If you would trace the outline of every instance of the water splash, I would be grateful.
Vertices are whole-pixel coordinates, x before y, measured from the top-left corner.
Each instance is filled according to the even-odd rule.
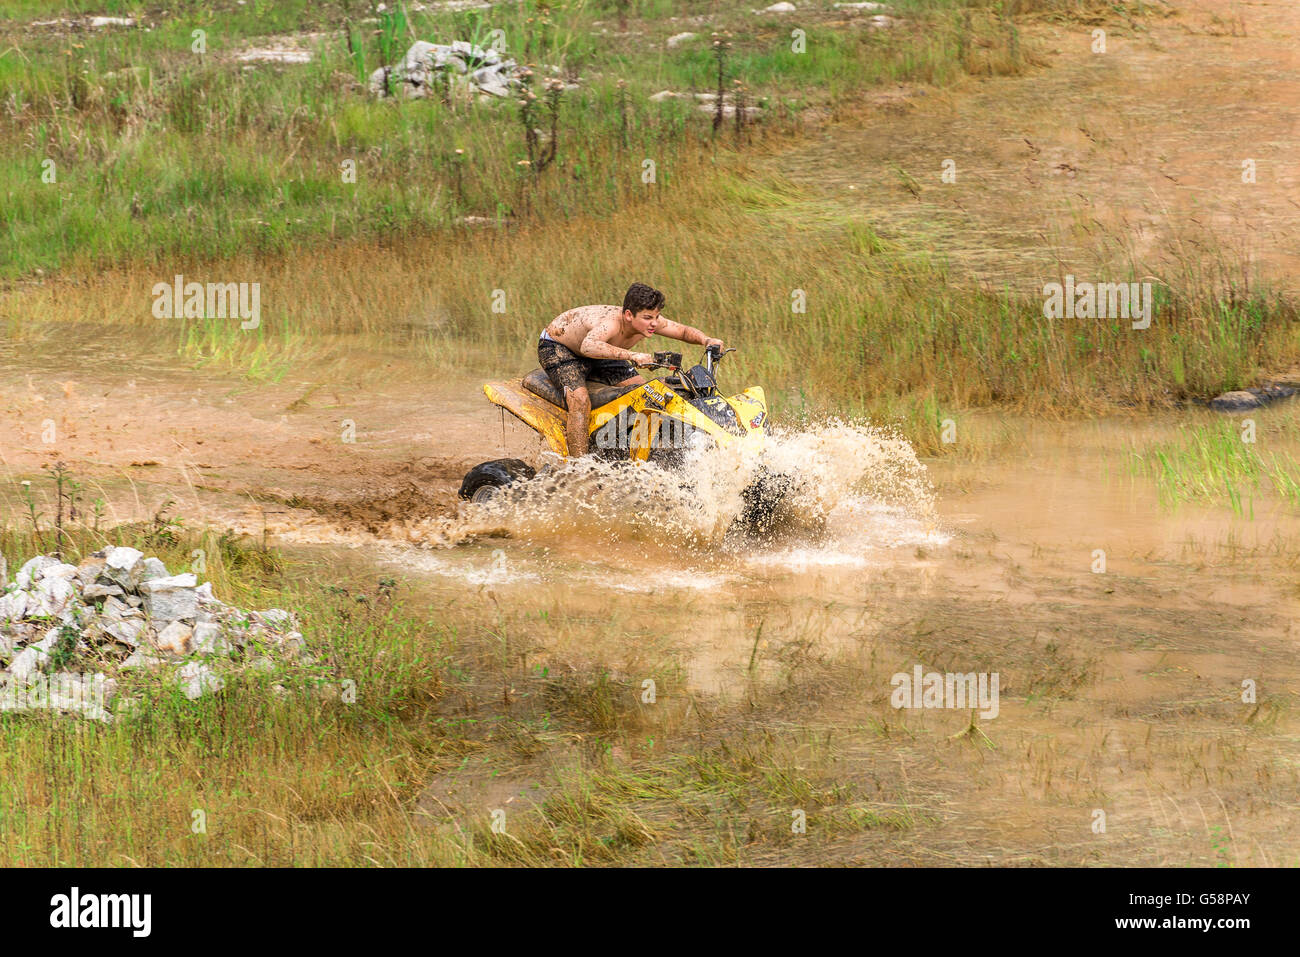
[[[866,521],[860,506],[891,509],[922,523],[933,515],[934,500],[928,474],[909,443],[893,431],[833,419],[810,427],[774,431],[760,454],[736,446],[687,449],[680,468],[601,460],[591,456],[575,461],[551,460],[534,479],[518,482],[489,502],[464,505],[457,516],[405,523],[400,537],[432,547],[450,547],[467,541],[498,536],[545,542],[579,535],[590,541],[650,541],[733,551],[752,547],[757,542],[816,541],[828,535],[828,524],[840,509],[844,522]],[[779,476],[784,495],[755,523],[737,522],[751,510],[745,494],[762,476]],[[844,529],[830,529],[831,537],[839,538]]]

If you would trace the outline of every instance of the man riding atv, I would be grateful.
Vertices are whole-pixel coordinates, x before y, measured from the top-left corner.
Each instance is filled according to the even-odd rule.
[[[540,365],[556,388],[564,393],[567,410],[566,438],[569,457],[580,457],[588,452],[588,425],[590,402],[587,386],[588,380],[608,385],[633,386],[645,381],[633,368],[653,364],[653,357],[647,353],[630,351],[631,347],[657,333],[669,338],[705,346],[723,347],[722,340],[709,337],[699,330],[664,318],[660,313],[665,301],[664,293],[642,283],[634,283],[627,289],[621,309],[612,305],[591,305],[572,309],[556,317],[541,334],[537,349]]]

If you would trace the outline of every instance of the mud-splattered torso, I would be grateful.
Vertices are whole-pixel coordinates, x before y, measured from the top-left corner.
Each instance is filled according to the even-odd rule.
[[[589,305],[568,310],[551,321],[545,330],[551,337],[579,355],[582,342],[589,333],[603,325],[613,326],[612,334],[600,337],[614,346],[624,349],[629,349],[646,338],[618,321],[622,309],[614,305]]]

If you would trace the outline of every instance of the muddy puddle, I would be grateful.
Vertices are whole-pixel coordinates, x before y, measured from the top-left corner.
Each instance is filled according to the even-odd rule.
[[[647,507],[637,482],[621,489],[584,486],[585,498],[550,487],[507,507],[463,506],[459,517],[427,523],[428,537],[418,543],[377,546],[391,566],[432,576],[448,592],[491,590],[496,601],[541,609],[563,608],[596,618],[640,616],[681,637],[683,657],[711,676],[725,671],[719,660],[747,665],[755,623],[767,617],[809,623],[831,606],[844,609],[856,640],[870,634],[888,641],[887,622],[907,615],[909,601],[972,599],[1000,619],[1022,605],[1060,614],[1059,629],[1113,627],[1119,639],[1140,614],[1239,614],[1238,633],[1277,634],[1279,652],[1288,648],[1296,597],[1290,579],[1300,524],[1294,508],[1260,490],[1252,518],[1224,506],[1163,503],[1152,480],[1130,469],[1128,461],[1166,434],[1173,422],[1136,423],[1024,424],[1023,443],[1004,461],[918,463],[900,445],[891,452],[909,459],[903,466],[872,444],[875,432],[845,429],[834,455],[816,465],[816,504],[756,538],[720,533],[715,514],[672,498]],[[1169,631],[1166,638],[1194,644],[1205,637]],[[888,478],[865,492],[873,468]]]
[[[0,357],[7,387],[4,503],[21,515],[15,482],[31,478],[40,499],[42,468],[62,459],[116,522],[150,518],[164,501],[192,527],[228,528],[350,566],[375,566],[454,616],[464,610],[510,641],[507,687],[523,693],[538,676],[608,675],[631,695],[654,679],[658,710],[636,712],[651,738],[669,742],[691,733],[705,712],[731,735],[799,733],[834,738],[834,779],[883,783],[891,803],[920,809],[925,828],[846,847],[844,860],[971,861],[1048,862],[1245,863],[1297,863],[1292,810],[1300,800],[1300,758],[1295,721],[1300,507],[1263,482],[1242,484],[1234,506],[1222,497],[1171,502],[1154,476],[1133,466],[1191,431],[1231,423],[1202,412],[1058,423],[1003,416],[972,416],[951,456],[919,462],[906,443],[870,424],[827,421],[777,436],[771,463],[800,476],[788,506],[758,537],[734,533],[732,520],[753,463],[723,457],[698,463],[688,484],[645,470],[580,469],[546,473],[514,503],[468,507],[455,497],[462,474],[479,460],[517,456],[544,467],[536,437],[482,400],[475,378],[429,376],[418,357],[372,356],[373,376],[302,370],[271,381],[240,380],[160,355],[129,363],[138,346],[121,339],[116,353],[101,340],[72,345],[85,360],[56,368]],[[972,720],[969,708],[894,708],[897,675],[922,672],[999,675],[997,715]],[[1300,459],[1297,408],[1283,404],[1256,412],[1260,455]],[[48,419],[56,423],[58,442],[40,441]],[[1109,830],[1092,831],[1096,810],[1107,812]],[[356,425],[355,443],[340,440],[344,420]],[[546,774],[510,778],[531,789]],[[10,344],[30,359],[31,340]]]
[[[999,861],[1295,862],[1297,847],[1288,809],[1300,793],[1300,758],[1293,715],[1300,679],[1295,659],[1300,510],[1265,488],[1254,491],[1249,511],[1211,502],[1170,504],[1130,462],[1184,428],[1217,427],[1218,419],[1190,413],[1153,419],[1055,424],[999,418],[996,428],[1017,438],[997,454],[898,466],[861,431],[825,463],[823,521],[794,523],[764,542],[684,533],[685,521],[654,528],[614,494],[621,511],[584,526],[559,509],[540,518],[476,517],[471,507],[457,521],[484,534],[451,541],[379,546],[373,554],[394,570],[422,576],[442,601],[477,602],[529,622],[528,665],[557,673],[602,667],[634,689],[655,674],[664,708],[652,724],[658,734],[689,727],[684,700],[777,708],[780,727],[812,727],[843,735],[842,773],[856,781],[901,771],[938,830],[910,850],[936,862],[969,860],[969,845],[997,840]],[[997,712],[892,707],[897,675],[924,672],[999,674],[1001,685]],[[867,492],[861,478],[874,467],[890,479]],[[1271,451],[1294,457],[1300,448],[1276,436]],[[1098,810],[1108,816],[1108,830],[1094,831]],[[1293,415],[1283,408],[1258,417]]]

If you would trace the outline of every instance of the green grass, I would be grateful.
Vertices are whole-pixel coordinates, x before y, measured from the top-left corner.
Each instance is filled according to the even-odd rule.
[[[82,4],[25,4],[8,31],[0,26],[0,79],[7,121],[0,135],[0,279],[114,263],[228,257],[238,252],[269,254],[350,237],[425,234],[451,226],[463,215],[559,218],[614,213],[638,186],[641,159],[651,157],[666,171],[695,151],[714,148],[710,116],[684,101],[648,102],[657,90],[715,90],[717,67],[706,35],[673,51],[662,46],[671,26],[637,19],[641,36],[599,35],[591,24],[610,13],[581,2],[504,4],[490,11],[386,13],[371,23],[364,5],[290,3],[172,4],[165,19],[150,11],[151,28],[70,32],[24,27],[21,18],[80,12]],[[717,26],[732,35],[724,86],[743,79],[749,101],[766,103],[766,119],[748,145],[793,131],[799,108],[812,103],[832,105],[874,85],[904,81],[947,83],[963,72],[959,35],[966,28],[950,2],[914,4],[910,25],[882,32],[806,21],[807,52],[792,53],[789,25],[754,19],[745,8],[709,10]],[[558,162],[537,178],[518,165],[526,154],[516,102],[375,102],[363,88],[372,69],[396,61],[415,38],[487,40],[489,29],[503,29],[508,53],[532,64],[557,64],[582,83],[562,97]],[[314,30],[326,35],[304,43],[317,57],[307,65],[244,67],[232,55],[271,36]],[[1000,22],[982,15],[971,30],[997,36]],[[344,182],[340,166],[347,159],[357,164],[357,183]],[[206,54],[192,53],[194,29],[205,30]],[[115,14],[141,15],[139,8],[114,4]],[[722,142],[730,147],[733,134],[728,122]]]
[[[678,730],[686,699],[670,697],[650,712],[638,702],[639,688],[599,664],[529,669],[517,649],[534,649],[535,615],[485,610],[472,601],[438,606],[364,567],[287,555],[245,539],[193,531],[161,514],[150,522],[99,530],[83,508],[81,520],[62,525],[62,554],[73,563],[105,544],[129,544],[161,558],[173,572],[188,566],[197,547],[210,552],[204,573],[221,599],[244,608],[289,607],[299,614],[311,662],[279,662],[275,671],[232,670],[221,693],[190,701],[162,673],[121,673],[114,723],[102,724],[43,710],[0,715],[0,858],[5,866],[407,866],[486,864],[560,865],[740,862],[765,848],[776,853],[879,830],[908,831],[929,821],[837,778],[834,750],[811,732],[733,733],[696,745],[698,731]],[[581,741],[589,758],[552,774],[532,774],[538,807],[515,803],[505,833],[494,833],[487,808],[464,806],[450,813],[425,798],[426,787],[449,777],[483,783],[518,775],[519,760]],[[0,527],[0,551],[16,563],[51,546],[56,533],[47,510],[33,525]],[[671,665],[649,671],[664,689],[681,686],[684,677]],[[791,807],[806,812],[813,838],[795,837],[790,829]],[[70,671],[98,671],[98,662],[83,653],[66,665]],[[456,700],[495,700],[467,713]],[[46,482],[36,480],[33,495],[45,505]],[[587,627],[555,616],[553,627]],[[356,701],[341,693],[350,681]],[[502,686],[515,700],[500,703]]]
[[[902,81],[943,84],[963,75],[1025,71],[1029,55],[1004,15],[1093,17],[1106,4],[1049,2],[970,6],[948,0],[902,0],[903,26],[874,32],[824,13],[801,15],[808,52],[791,52],[792,20],[752,16],[744,6],[672,5],[670,15],[709,14],[698,38],[668,51],[661,41],[682,26],[658,21],[670,8],[646,3],[630,9],[630,36],[617,33],[614,5],[521,3],[458,13],[387,13],[372,22],[363,4],[181,4],[143,29],[63,33],[13,27],[0,34],[0,82],[7,91],[0,157],[0,279],[54,275],[54,285],[16,285],[4,305],[12,328],[43,317],[134,323],[151,320],[138,290],[177,274],[263,283],[264,326],[253,334],[210,323],[166,331],[187,361],[273,380],[314,361],[326,337],[360,335],[382,342],[405,323],[424,329],[415,342],[433,364],[474,354],[485,374],[532,363],[528,343],[538,323],[570,303],[607,300],[636,276],[668,289],[671,315],[716,331],[742,347],[736,373],[768,386],[779,412],[838,410],[901,421],[923,451],[943,452],[942,420],[991,404],[1057,412],[1166,404],[1249,384],[1261,371],[1300,359],[1294,303],[1192,262],[1160,303],[1156,327],[1138,336],[1121,323],[1044,321],[1035,298],[965,287],[919,242],[881,237],[870,222],[834,211],[775,176],[757,174],[749,156],[797,138],[804,106],[849,107],[863,89]],[[509,103],[375,102],[361,87],[374,65],[394,59],[414,37],[484,39],[493,27],[505,30],[508,50],[535,63],[559,63],[582,83],[561,98],[558,161],[539,175],[528,170],[518,106]],[[717,79],[708,33],[715,26],[731,33],[725,79],[742,78],[768,117],[739,145],[729,122],[714,140],[710,116],[687,101],[648,102],[657,89],[711,90]],[[268,36],[320,28],[313,64],[243,68],[229,55]],[[110,298],[76,280],[99,270],[134,291]],[[491,289],[508,289],[511,306],[504,317],[483,310]],[[18,12],[34,18],[81,5],[27,4]],[[464,227],[463,216],[508,225],[509,249],[500,230]],[[190,52],[195,25],[207,31],[208,53]],[[807,313],[789,311],[796,288],[809,294]],[[657,163],[653,187],[640,181],[646,158]],[[56,182],[41,182],[45,160],[53,161]],[[355,164],[356,183],[345,181],[343,163]]]
[[[1131,453],[1130,466],[1132,473],[1154,480],[1162,502],[1170,508],[1186,503],[1226,505],[1236,514],[1254,518],[1256,497],[1270,491],[1281,497],[1293,506],[1300,505],[1300,468],[1291,454],[1259,451],[1262,434],[1256,430],[1256,419],[1248,417],[1240,420],[1220,420],[1212,423],[1182,427],[1174,438]]]

